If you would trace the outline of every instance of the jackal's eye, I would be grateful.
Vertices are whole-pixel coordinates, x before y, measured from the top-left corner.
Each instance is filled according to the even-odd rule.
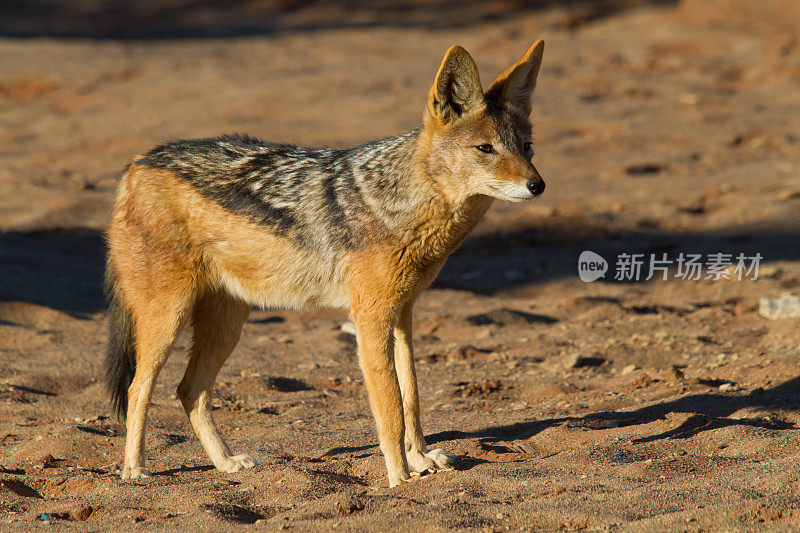
[[[482,144],[475,147],[480,151],[489,154],[494,152],[494,147],[490,144]]]

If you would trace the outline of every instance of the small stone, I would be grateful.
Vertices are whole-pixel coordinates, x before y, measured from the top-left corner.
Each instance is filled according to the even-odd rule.
[[[640,176],[655,175],[666,169],[663,164],[652,162],[647,162],[645,163],[634,164],[628,165],[625,169],[625,173],[632,176]]]
[[[734,386],[732,383],[728,382],[722,384],[718,387],[720,391],[727,391],[731,390]]]
[[[635,389],[645,388],[649,386],[656,381],[647,374],[642,374],[639,378],[634,380],[631,384]]]
[[[71,519],[78,521],[86,521],[91,515],[94,509],[91,505],[87,505],[89,506],[82,507],[78,509],[71,514]]]
[[[576,352],[568,356],[565,360],[565,368],[572,368],[598,367],[606,363],[606,359],[594,356],[582,356]]]
[[[800,317],[800,296],[796,296],[791,294],[785,294],[775,298],[763,297],[760,300],[758,315],[771,320],[775,320],[783,318],[795,318]]]
[[[355,513],[364,509],[364,504],[358,497],[354,496],[350,496],[344,498],[337,503],[337,510],[339,514],[343,516],[348,515]]]
[[[637,369],[636,365],[635,364],[631,364],[629,365],[628,365],[622,369],[621,374],[624,375],[631,373]]]
[[[679,381],[685,379],[685,376],[682,370],[677,366],[673,365],[666,373],[666,376],[669,381]]]
[[[490,353],[489,350],[480,349],[470,345],[466,345],[464,346],[458,346],[451,349],[447,352],[447,358],[449,362],[468,360],[476,357],[480,355]]]
[[[494,329],[491,327],[485,327],[481,329],[475,334],[475,338],[486,339],[486,338],[490,338],[494,336]]]

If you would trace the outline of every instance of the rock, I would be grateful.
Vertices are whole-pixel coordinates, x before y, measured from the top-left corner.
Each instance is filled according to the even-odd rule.
[[[492,350],[483,349],[468,345],[456,347],[448,351],[447,356],[448,361],[461,361],[471,359],[481,355],[489,354]]]
[[[800,296],[796,296],[791,294],[785,294],[775,298],[762,297],[760,301],[758,314],[763,317],[771,320],[775,320],[783,318],[795,318],[800,317]]]
[[[481,380],[483,381],[471,382],[460,382],[456,383],[456,390],[454,394],[461,397],[482,396],[512,388],[512,387],[498,380]]]
[[[648,162],[650,163],[632,164],[625,168],[625,174],[632,176],[638,176],[655,175],[665,170],[664,165],[658,163]]]
[[[680,381],[686,378],[683,371],[677,365],[673,365],[670,369],[666,371],[666,377],[668,381]]]
[[[645,388],[657,381],[646,374],[642,374],[638,379],[634,380],[631,384],[635,389]]]
[[[572,353],[565,361],[565,367],[570,368],[599,367],[607,362],[606,359],[599,357],[592,357],[582,356],[576,353]]]
[[[91,505],[87,505],[89,506],[82,507],[74,511],[71,515],[71,519],[78,521],[86,521],[91,515],[94,509]]]
[[[629,365],[628,365],[622,369],[621,374],[624,375],[631,373],[637,369],[637,367],[635,364],[631,364]]]
[[[343,516],[352,514],[362,510],[366,507],[365,506],[361,499],[355,496],[347,496],[340,500],[337,504],[337,510],[339,515]]]
[[[468,316],[466,320],[471,324],[479,326],[484,325],[513,326],[525,327],[535,323],[548,324],[558,323],[558,319],[550,316],[533,313],[507,308],[499,308],[485,313]]]
[[[230,504],[203,504],[200,509],[222,520],[229,522],[243,524],[254,524],[257,520],[267,518],[260,513],[255,511],[238,505]]]

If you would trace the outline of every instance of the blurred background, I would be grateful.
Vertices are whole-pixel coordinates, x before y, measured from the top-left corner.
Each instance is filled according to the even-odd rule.
[[[573,26],[629,9],[649,5],[674,5],[678,0],[533,0],[458,1],[454,0],[378,0],[371,2],[340,0],[186,0],[172,1],[78,0],[70,3],[34,0],[29,2],[3,2],[4,15],[3,34],[16,37],[44,37],[123,39],[155,39],[208,38],[269,35],[281,32],[305,32],[329,29],[384,27],[441,29],[462,27],[471,24],[495,22],[546,9],[559,9],[569,13],[561,23],[567,26]]]
[[[71,291],[36,288],[37,266],[0,276],[0,296],[54,301],[64,308],[99,309],[100,232],[107,222],[118,174],[131,157],[169,139],[243,132],[270,140],[311,145],[347,146],[418,127],[427,90],[445,49],[457,42],[475,56],[485,85],[540,37],[548,44],[534,111],[537,163],[548,182],[548,194],[538,203],[512,207],[497,204],[478,234],[510,233],[511,241],[491,241],[519,252],[519,282],[572,276],[574,248],[549,262],[531,257],[534,242],[626,234],[629,241],[605,243],[610,252],[627,247],[677,249],[676,238],[685,233],[700,233],[690,247],[707,249],[706,234],[758,231],[773,260],[798,258],[794,225],[797,213],[798,89],[800,54],[796,22],[800,7],[794,1],[671,0],[407,1],[151,1],[89,0],[32,2],[0,2],[0,223],[5,267],[45,252],[28,233],[58,228],[90,252],[91,275],[65,280]],[[473,268],[471,257],[451,270],[454,276],[502,270],[502,264]],[[486,291],[517,284],[491,275],[474,277]],[[22,285],[19,276],[33,276]]]

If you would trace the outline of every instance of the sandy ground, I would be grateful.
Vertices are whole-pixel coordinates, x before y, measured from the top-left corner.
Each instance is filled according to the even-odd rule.
[[[766,320],[757,314],[759,298],[798,289],[800,270],[800,9],[796,1],[690,0],[595,11],[583,4],[553,3],[546,9],[515,9],[435,28],[421,15],[407,24],[377,24],[368,17],[351,24],[302,24],[303,10],[291,14],[295,30],[219,38],[89,40],[76,37],[0,39],[0,530],[79,529],[515,530],[519,529],[720,530],[800,528],[799,319]],[[345,311],[255,311],[218,381],[215,415],[236,453],[251,453],[261,465],[230,476],[212,470],[174,395],[186,358],[179,352],[168,361],[154,395],[146,452],[154,477],[142,483],[119,480],[125,430],[111,417],[100,377],[106,313],[101,293],[103,238],[119,171],[131,157],[166,139],[240,131],[277,141],[344,146],[418,127],[426,92],[445,49],[457,42],[474,54],[486,83],[540,36],[548,42],[534,106],[537,166],[549,185],[542,200],[521,205],[497,204],[415,307],[415,337],[427,442],[460,455],[456,468],[389,490],[351,338],[340,331]],[[579,281],[577,256],[588,248],[613,261],[618,253],[761,253],[759,280]]]

